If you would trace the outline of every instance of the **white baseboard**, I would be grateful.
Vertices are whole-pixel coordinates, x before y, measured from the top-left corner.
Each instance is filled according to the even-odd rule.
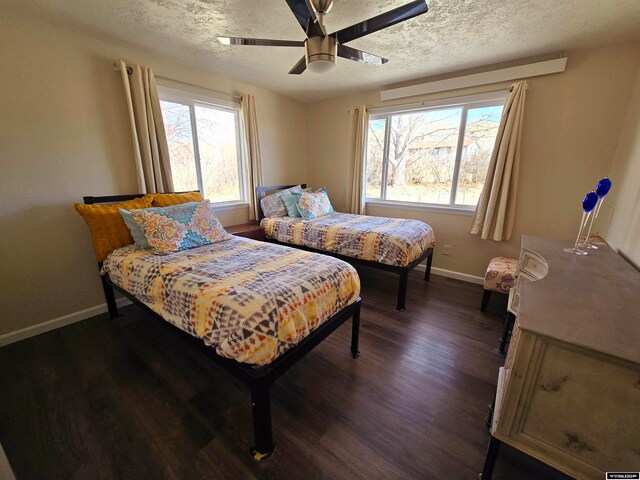
[[[1,444],[0,445],[0,478],[6,480],[16,480],[11,467],[5,454]]]
[[[433,267],[432,266],[431,272],[432,274],[446,277],[468,282],[476,284],[484,284],[484,278],[480,276],[476,276],[464,273],[449,270]],[[421,264],[416,267],[417,270],[425,271],[427,266]]]
[[[107,312],[107,305],[105,303],[56,318],[15,331],[0,335],[0,347],[61,327]],[[120,298],[116,300],[118,307],[122,307],[131,303],[127,298]]]

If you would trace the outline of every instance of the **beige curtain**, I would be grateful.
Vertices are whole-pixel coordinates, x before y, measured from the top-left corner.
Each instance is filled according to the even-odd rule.
[[[527,85],[525,81],[520,81],[513,85],[510,93],[507,98],[502,115],[485,182],[474,214],[469,232],[484,239],[491,239],[497,241],[509,240],[512,233],[515,213],[516,196],[520,161],[520,147]]]
[[[360,214],[365,214],[365,175],[364,171],[365,167],[366,142],[368,123],[368,113],[365,105],[362,105],[349,111],[349,119],[350,125],[349,132],[351,147],[350,151],[351,177],[351,186],[349,200],[348,208],[351,213]]]
[[[150,68],[135,64],[127,66],[125,62],[120,60],[120,68],[130,120],[133,141],[134,157],[138,182],[139,193],[152,193],[173,192],[173,186],[167,141],[154,74]]]
[[[242,95],[241,102],[242,119],[244,127],[246,159],[248,176],[249,200],[250,204],[249,211],[249,220],[255,220],[259,219],[256,187],[261,186],[263,182],[261,156],[255,97],[252,95]]]

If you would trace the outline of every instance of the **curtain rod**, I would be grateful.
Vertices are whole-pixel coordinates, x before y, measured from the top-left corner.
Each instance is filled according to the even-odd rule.
[[[181,84],[206,90],[220,94],[226,95],[233,98],[242,99],[241,95],[232,94],[227,92],[220,91],[194,84],[166,77],[154,74],[155,78]],[[121,71],[120,67],[116,62],[113,65],[115,71]],[[127,74],[132,76],[133,72],[132,67],[127,67]]]
[[[382,109],[390,109],[399,108],[401,112],[401,107],[406,107],[424,106],[432,103],[441,101],[446,102],[450,100],[452,101],[457,98],[458,100],[465,99],[469,97],[474,97],[481,96],[486,94],[490,95],[494,93],[504,92],[508,91],[504,87],[497,90],[492,90],[476,94],[457,96],[436,100],[425,100],[409,103],[403,103],[391,105],[372,107],[366,107],[365,111],[374,111]],[[359,108],[353,108],[346,111],[350,113],[353,109],[357,115],[361,112]],[[530,85],[529,81],[525,80],[525,90],[530,90]],[[514,85],[511,85],[508,89],[509,93],[513,91]]]

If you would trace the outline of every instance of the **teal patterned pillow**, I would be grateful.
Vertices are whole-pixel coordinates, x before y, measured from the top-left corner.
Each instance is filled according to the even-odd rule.
[[[173,205],[173,206],[131,210],[131,215],[142,231],[155,254],[161,255],[228,240],[230,236],[224,229],[214,214],[208,201],[194,203]]]
[[[297,199],[291,192],[287,191],[280,195],[280,197],[284,203],[289,217],[301,217],[300,213],[297,206]]]
[[[297,192],[292,192],[286,190],[280,193],[280,197],[284,203],[289,217],[301,217],[300,213],[297,206],[297,198],[293,196],[293,193],[299,193],[310,192],[313,190],[309,188],[305,188]]]
[[[335,212],[330,202],[326,189],[323,187],[312,193],[308,192],[298,193],[291,193],[297,200],[296,204],[299,212],[302,218],[309,220],[333,213]]]

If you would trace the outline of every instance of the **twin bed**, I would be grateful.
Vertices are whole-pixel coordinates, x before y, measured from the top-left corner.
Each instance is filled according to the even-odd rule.
[[[247,385],[251,392],[255,445],[249,449],[254,460],[268,459],[275,449],[271,430],[270,385],[301,358],[341,325],[352,317],[351,354],[355,359],[358,355],[360,316],[360,280],[354,268],[342,259],[400,273],[398,307],[405,308],[407,273],[427,257],[428,263],[426,276],[428,280],[433,248],[433,234],[428,226],[409,224],[403,228],[392,220],[334,214],[322,221],[312,221],[305,227],[286,218],[262,220],[272,244],[236,237],[221,242],[164,255],[155,255],[150,251],[130,245],[113,250],[99,265],[110,318],[118,317],[114,289],[151,313],[153,317],[178,328],[177,332],[208,352],[212,359]],[[121,202],[142,197],[142,194],[102,197],[84,197],[84,204]],[[263,191],[283,189],[287,187],[263,187]],[[276,243],[291,243],[296,249]]]
[[[430,226],[421,221],[340,213],[335,213],[309,220],[289,216],[265,218],[261,206],[258,213],[266,236],[269,241],[335,257],[352,264],[362,265],[395,273],[399,275],[396,310],[403,312],[406,308],[406,295],[409,272],[415,268],[426,259],[425,280],[429,280],[431,271],[433,250],[435,245],[435,236]],[[280,191],[294,187],[294,185],[257,187],[259,203],[268,193]]]

